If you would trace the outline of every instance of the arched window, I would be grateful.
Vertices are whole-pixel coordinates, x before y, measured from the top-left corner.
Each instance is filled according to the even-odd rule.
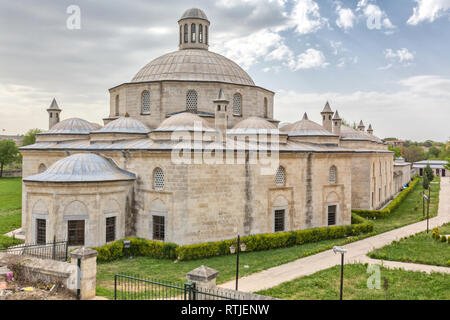
[[[115,100],[115,116],[118,116],[119,114],[119,95],[116,95]]]
[[[209,26],[205,25],[205,44],[208,45],[208,27]]]
[[[184,43],[187,43],[188,41],[188,26],[186,23],[184,26]]]
[[[146,90],[142,92],[141,101],[141,113],[144,114],[150,114],[150,94],[148,90]]]
[[[153,186],[154,190],[160,191],[164,189],[164,174],[161,168],[157,168],[154,170],[153,177]]]
[[[233,115],[236,115],[241,116],[242,114],[242,97],[240,93],[235,93],[233,97]]]
[[[191,25],[191,42],[196,42],[196,26],[193,22]]]
[[[190,90],[187,92],[186,99],[186,110],[191,112],[196,113],[197,111],[197,102],[198,98],[197,93],[195,90]]]
[[[39,173],[41,173],[45,171],[46,171],[47,168],[46,168],[45,164],[42,163],[40,164],[38,169]]]
[[[203,28],[202,24],[199,24],[199,43],[203,43]]]
[[[329,171],[329,183],[334,184],[337,182],[337,170],[335,166],[332,166]]]
[[[264,99],[264,118],[268,118],[268,101],[266,97]]]
[[[277,170],[275,178],[275,182],[277,186],[284,186],[286,181],[286,177],[285,170],[284,168],[280,166]]]
[[[179,39],[179,43],[181,46],[182,42],[182,27],[180,24]]]

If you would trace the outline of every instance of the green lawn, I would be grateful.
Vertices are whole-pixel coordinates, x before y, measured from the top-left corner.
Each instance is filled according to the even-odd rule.
[[[378,259],[398,261],[450,267],[450,245],[447,243],[443,243],[431,237],[432,231],[431,229],[429,233],[423,232],[413,236],[396,241],[391,244],[375,250],[368,254],[370,257]],[[438,228],[441,235],[450,234],[450,224],[447,224]]]
[[[138,257],[130,259],[124,259],[107,263],[101,263],[97,265],[97,295],[113,298],[114,278],[114,273],[128,273],[157,279],[167,281],[187,281],[186,277],[186,273],[202,265],[205,265],[219,271],[219,275],[217,279],[217,283],[222,283],[235,278],[236,266],[236,255],[228,255],[189,261],[182,261],[175,263],[171,260],[156,259],[147,257]],[[240,253],[240,277],[265,270],[265,269],[287,263],[297,259],[323,251],[331,248],[335,245],[343,245],[353,240],[351,239],[335,239],[333,240],[325,240],[314,243],[310,243],[299,246],[263,251],[244,253]]]
[[[423,192],[422,182],[420,181],[413,190],[396,209],[392,211],[390,215],[382,219],[372,220],[374,223],[374,231],[378,234],[402,227],[419,221],[423,219],[422,204],[422,190]],[[435,178],[431,184],[430,217],[436,216],[438,211],[439,193],[440,189],[439,178]]]
[[[367,283],[368,279],[374,273],[367,273],[367,265],[360,264],[346,265],[344,269],[344,279],[343,300],[383,300],[387,298],[383,289],[384,278],[388,279],[389,288],[388,293],[389,300],[450,300],[450,274],[435,273],[429,274],[418,272],[399,270],[391,270],[384,268],[380,268],[381,289],[367,289]],[[302,277],[269,289],[258,292],[256,293],[281,299],[294,300],[334,300],[339,299],[340,277],[340,267],[339,265],[332,268],[320,271],[309,276]]]
[[[21,178],[1,178],[0,181],[0,248],[8,246],[19,243],[21,241],[4,236],[4,234],[20,227],[21,225],[21,186],[22,188]]]

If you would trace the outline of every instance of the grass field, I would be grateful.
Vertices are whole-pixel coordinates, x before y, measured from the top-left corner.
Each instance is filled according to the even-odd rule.
[[[390,215],[382,219],[372,220],[374,223],[374,231],[378,234],[402,227],[403,226],[417,222],[423,219],[422,204],[422,193],[423,189],[422,185],[422,181],[420,181],[413,190],[396,209],[392,211]],[[430,218],[437,215],[438,209],[440,185],[440,179],[436,177],[431,184]]]
[[[424,232],[418,234],[407,238],[396,241],[391,244],[371,252],[368,255],[373,258],[385,260],[389,260],[407,262],[424,264],[450,267],[450,245],[447,243],[443,243],[431,237],[432,229],[428,234]],[[446,224],[446,225],[439,227],[440,234],[450,234],[450,224]]]
[[[362,264],[355,264],[351,265],[346,265],[344,269],[344,279],[343,300],[386,300],[386,294],[383,288],[384,278],[388,279],[388,299],[393,300],[450,300],[450,274],[435,273],[429,274],[418,272],[380,268],[380,280],[381,284],[380,289],[368,289],[367,282],[372,273],[367,273],[367,266]],[[309,276],[302,277],[269,289],[258,292],[256,293],[282,299],[293,300],[335,300],[339,299],[340,276],[340,265],[329,269],[323,270]]]
[[[20,243],[21,241],[4,236],[4,234],[20,227],[21,225],[21,178],[1,178],[0,181],[0,248]]]

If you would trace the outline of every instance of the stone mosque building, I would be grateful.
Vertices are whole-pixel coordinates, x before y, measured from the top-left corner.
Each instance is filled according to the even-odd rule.
[[[321,113],[322,124],[312,122],[305,114],[296,121],[280,127],[274,116],[274,92],[258,86],[244,70],[231,60],[208,50],[210,39],[210,21],[201,9],[188,9],[179,20],[179,50],[156,58],[137,72],[133,79],[110,89],[110,109],[103,126],[78,118],[60,119],[61,110],[55,99],[47,110],[49,118],[49,130],[37,135],[36,143],[22,148],[23,172],[22,226],[28,243],[44,243],[54,239],[68,239],[70,246],[97,246],[129,236],[186,244],[234,238],[238,235],[278,232],[351,223],[351,209],[378,209],[396,193],[393,181],[393,154],[382,141],[374,135],[371,125],[366,131],[362,120],[357,130],[344,125],[339,115],[327,102]],[[262,131],[278,141],[277,155],[271,148],[266,154],[276,154],[277,166],[268,174],[262,174],[262,161],[250,161],[249,150],[256,145],[256,154],[261,157]],[[175,161],[173,156],[182,135],[189,137],[188,160],[208,153],[224,159],[225,153],[235,160],[241,155],[241,161],[210,163],[193,161],[182,163]]]

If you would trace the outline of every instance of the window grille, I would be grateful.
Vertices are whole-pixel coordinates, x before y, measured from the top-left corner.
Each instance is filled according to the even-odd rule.
[[[141,110],[142,114],[150,114],[150,95],[149,91],[145,90],[142,94],[141,101]]]
[[[69,221],[68,222],[68,245],[71,246],[80,246],[84,245],[85,231],[85,221],[83,220],[71,220]]]
[[[191,24],[191,42],[196,42],[196,26],[195,24]]]
[[[202,24],[199,24],[199,36],[198,40],[199,38],[199,43],[203,43],[203,28]]]
[[[280,167],[279,167],[276,173],[275,182],[277,186],[284,186],[285,184],[286,177],[284,168]]]
[[[184,26],[184,43],[187,43],[188,41],[188,26],[186,23]]]
[[[186,110],[191,112],[196,113],[197,111],[197,103],[198,99],[197,92],[193,90],[191,90],[187,92],[186,101]]]
[[[333,206],[328,206],[328,226],[336,225],[336,212],[337,206],[335,205],[331,205]]]
[[[285,210],[275,210],[275,214],[274,229],[275,232],[284,231],[285,229]]]
[[[154,189],[157,190],[163,190],[164,186],[164,174],[161,168],[156,168],[154,172],[154,178],[153,176],[154,182]]]
[[[44,219],[36,219],[36,243],[39,244],[46,244],[46,220]]]
[[[330,168],[329,177],[329,182],[332,184],[336,183],[336,168],[337,167],[333,166]]]
[[[165,217],[163,216],[153,216],[153,239],[156,240],[160,240],[164,241],[165,237]]]
[[[242,97],[239,93],[235,93],[233,97],[233,114],[236,115],[241,115],[242,113]]]
[[[116,217],[109,217],[107,218],[106,219],[106,242],[110,242],[115,240],[116,236]]]
[[[208,45],[208,27],[209,26],[205,25],[205,44]]]
[[[42,172],[46,171],[47,168],[46,168],[45,164],[40,164],[38,169],[39,173],[44,173]]]

